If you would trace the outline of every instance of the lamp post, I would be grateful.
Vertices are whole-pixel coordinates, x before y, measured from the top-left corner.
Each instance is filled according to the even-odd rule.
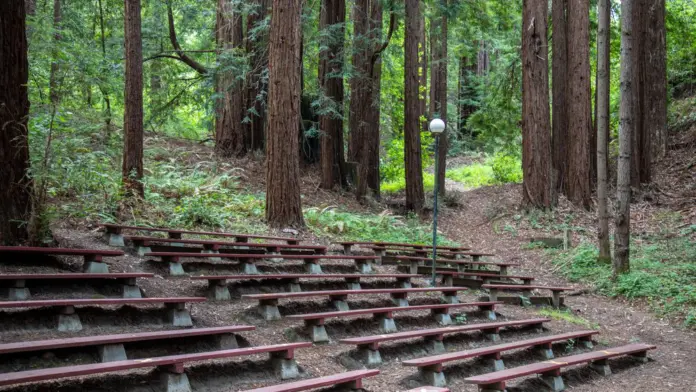
[[[432,287],[436,287],[436,270],[437,248],[437,232],[438,210],[438,175],[439,167],[438,169],[439,157],[439,138],[445,129],[445,122],[439,118],[435,118],[430,122],[429,127],[430,132],[435,136],[435,172],[434,195],[433,226],[433,248],[432,255],[431,278],[431,283]]]

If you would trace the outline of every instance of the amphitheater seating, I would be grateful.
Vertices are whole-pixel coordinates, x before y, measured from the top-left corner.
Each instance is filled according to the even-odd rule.
[[[80,306],[121,305],[147,305],[164,304],[168,310],[168,320],[173,326],[180,327],[188,327],[192,326],[192,321],[189,313],[185,306],[186,303],[203,302],[207,299],[198,297],[175,297],[171,298],[107,298],[85,299],[66,299],[31,301],[18,301],[0,302],[0,309],[34,308],[49,307],[61,307],[58,317],[58,324],[57,329],[61,332],[74,332],[82,330],[82,325],[79,317],[76,312],[75,307]]]
[[[361,246],[393,247],[411,249],[416,249],[420,250],[425,249],[430,249],[432,252],[432,245],[426,245],[406,243],[385,242],[345,241],[335,242],[334,243],[342,246],[345,254],[350,254],[353,246]],[[436,249],[446,251],[465,251],[470,250],[470,248],[461,246],[448,246],[438,245]]]
[[[199,252],[206,253],[243,253],[262,254],[266,253],[279,254],[325,254],[328,247],[312,245],[255,243],[236,242],[202,239],[179,239],[135,236],[125,236],[124,239],[131,241],[140,256],[153,251],[153,247],[157,251],[190,252],[195,253]],[[184,245],[193,245],[201,247],[188,247]]]
[[[108,273],[108,265],[102,261],[104,257],[112,257],[121,256],[124,254],[122,251],[86,249],[51,248],[37,247],[5,246],[0,246],[0,260],[7,260],[11,258],[15,258],[28,255],[47,255],[54,256],[58,255],[65,256],[80,256],[84,258],[83,271],[91,273]]]
[[[261,316],[266,320],[279,320],[281,316],[277,306],[280,299],[289,299],[323,297],[329,297],[334,307],[340,311],[344,311],[349,310],[346,300],[349,295],[358,296],[373,296],[376,294],[389,294],[396,306],[409,306],[407,299],[408,294],[418,293],[441,292],[446,303],[458,303],[457,292],[467,289],[460,287],[438,287],[436,288],[418,288],[376,289],[348,290],[333,290],[302,292],[259,294],[249,294],[241,296],[244,299],[251,299],[259,301],[258,310]]]
[[[453,308],[475,307],[488,314],[489,319],[495,320],[495,305],[500,304],[495,302],[477,302],[475,303],[441,304],[398,307],[376,308],[331,312],[304,314],[287,316],[288,319],[303,320],[313,342],[328,342],[329,338],[324,325],[327,318],[341,318],[365,315],[372,315],[379,320],[381,332],[386,333],[396,332],[397,328],[392,313],[430,310],[436,321],[442,325],[451,325],[452,321],[450,313]]]
[[[436,352],[443,352],[444,348],[443,339],[445,334],[452,334],[476,331],[482,332],[489,340],[496,341],[500,340],[499,334],[500,328],[519,327],[535,327],[540,330],[543,326],[543,323],[550,322],[549,318],[537,318],[532,319],[487,323],[474,324],[450,327],[430,329],[393,333],[343,339],[339,340],[341,344],[354,345],[358,347],[359,353],[368,365],[377,365],[381,363],[381,356],[379,352],[379,347],[380,343],[400,341],[421,338],[425,338],[430,350]]]
[[[503,262],[488,262],[452,259],[436,259],[437,267],[438,271],[451,271],[444,266],[456,265],[456,272],[476,272],[497,273],[501,275],[507,275],[509,267],[519,266],[519,263]],[[431,270],[431,266],[432,258],[417,256],[394,256],[392,257],[382,257],[382,264],[407,264],[409,267],[409,273],[429,274]],[[496,267],[500,269],[497,271],[478,268],[487,268],[489,267]]]
[[[501,353],[508,351],[527,348],[535,348],[544,359],[553,359],[554,355],[551,347],[553,343],[571,340],[582,342],[588,349],[592,347],[592,337],[600,332],[592,330],[586,330],[524,340],[508,343],[462,351],[454,352],[402,361],[403,366],[419,367],[421,377],[426,383],[438,386],[446,386],[446,381],[443,369],[445,363],[474,358],[484,358],[490,361],[493,371],[499,371],[505,368]]]
[[[559,371],[566,367],[589,363],[591,368],[603,375],[612,374],[607,360],[618,356],[632,356],[643,362],[647,361],[647,352],[656,348],[656,346],[644,344],[630,344],[624,346],[598,351],[563,357],[556,359],[522,366],[467,378],[466,383],[478,385],[479,391],[492,392],[504,392],[508,381],[531,375],[540,375],[545,384],[554,392],[566,390]]]
[[[67,366],[23,371],[0,374],[0,386],[14,385],[42,381],[55,380],[81,376],[111,373],[144,368],[158,368],[161,372],[161,379],[166,383],[165,390],[170,391],[187,391],[191,389],[183,366],[188,363],[245,356],[264,353],[268,353],[274,361],[274,365],[282,380],[298,377],[297,365],[294,359],[294,351],[301,348],[311,347],[312,343],[299,343],[283,344],[224,350],[138,359],[117,361],[94,364]]]
[[[353,390],[363,390],[362,382],[363,378],[370,377],[379,374],[379,370],[357,370],[348,372],[293,382],[249,390],[244,392],[292,392],[312,390],[319,388],[329,387],[333,386],[342,387]]]
[[[123,298],[142,298],[141,293],[136,281],[137,278],[151,278],[155,274],[147,273],[106,273],[102,274],[84,273],[59,273],[55,274],[4,274],[0,275],[0,281],[10,281],[12,286],[9,289],[9,300],[25,300],[29,299],[31,295],[26,283],[29,281],[40,283],[45,283],[57,280],[75,282],[73,281],[99,280],[101,284],[105,284],[110,281],[114,281],[122,286],[122,292]]]
[[[213,232],[180,230],[176,229],[156,228],[134,226],[105,223],[98,224],[105,229],[105,235],[110,245],[124,247],[124,240],[122,234],[124,230],[143,232],[159,232],[166,233],[169,238],[181,239],[183,235],[200,235],[212,237],[222,237],[235,238],[235,242],[247,242],[251,239],[267,240],[285,242],[289,244],[299,244],[299,239],[284,237],[266,236],[260,235],[242,234]]]
[[[514,279],[521,280],[523,285],[531,285],[535,278],[533,277],[522,275],[502,275],[486,271],[476,272],[439,271],[436,273],[443,277],[443,283],[448,286],[456,285],[457,286],[463,286],[473,288],[480,288],[483,284],[498,283],[509,283]]]
[[[421,386],[423,387],[419,387],[405,391],[407,392],[450,392],[450,388],[444,388],[429,386]]]
[[[550,286],[528,285],[490,284],[485,284],[480,287],[489,290],[489,300],[494,301],[501,300],[507,303],[526,305],[524,301],[518,297],[499,297],[499,291],[511,291],[522,292],[522,295],[531,303],[548,303],[548,298],[542,297],[532,297],[532,290],[548,290],[552,292],[551,303],[554,307],[559,308],[563,303],[563,299],[560,295],[565,291],[569,291],[574,289],[567,287],[556,287]]]
[[[0,355],[23,353],[37,353],[62,349],[70,349],[75,350],[89,348],[96,348],[101,362],[119,361],[127,359],[125,344],[136,342],[143,342],[166,341],[180,339],[189,339],[193,337],[204,338],[213,338],[218,349],[229,349],[238,348],[238,343],[235,336],[236,333],[255,330],[254,326],[241,325],[235,326],[174,330],[107,335],[33,341],[26,341],[0,344]]]
[[[321,274],[322,270],[319,263],[324,260],[353,260],[358,271],[364,274],[372,273],[372,263],[378,258],[374,256],[322,255],[285,255],[254,254],[222,253],[212,255],[216,258],[225,259],[234,259],[239,260],[243,267],[245,274],[259,274],[255,262],[267,259],[300,260],[304,261],[307,273],[316,274]],[[152,252],[144,254],[147,257],[159,257],[161,261],[169,263],[169,271],[170,275],[184,275],[185,272],[181,264],[183,258],[195,258],[201,260],[209,260],[211,255],[207,254],[193,253],[167,252]]]
[[[209,296],[217,300],[229,300],[231,296],[227,285],[227,281],[261,281],[276,280],[288,285],[291,292],[301,292],[300,280],[304,279],[315,280],[338,279],[344,280],[347,285],[347,289],[356,290],[361,290],[360,280],[365,278],[378,279],[395,279],[400,288],[411,288],[411,278],[416,278],[420,275],[410,274],[373,274],[369,275],[361,274],[267,274],[257,275],[240,274],[236,275],[208,275],[191,277],[192,280],[208,280]]]

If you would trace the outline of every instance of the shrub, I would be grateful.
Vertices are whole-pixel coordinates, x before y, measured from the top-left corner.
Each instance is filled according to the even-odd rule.
[[[511,183],[521,183],[523,178],[521,162],[518,158],[501,153],[497,153],[491,161],[492,169],[496,183],[502,184]]]

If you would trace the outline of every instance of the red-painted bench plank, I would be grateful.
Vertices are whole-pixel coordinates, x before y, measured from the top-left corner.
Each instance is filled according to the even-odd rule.
[[[341,384],[354,383],[351,386],[353,390],[357,390],[362,389],[362,379],[368,377],[375,376],[381,372],[378,370],[357,370],[338,374],[293,382],[244,391],[245,392],[295,392],[311,390],[331,386],[336,386]]]
[[[120,279],[143,278],[151,278],[155,275],[151,273],[69,273],[57,273],[55,274],[4,274],[0,275],[0,280],[58,280],[73,279],[77,280],[92,279]]]
[[[505,262],[487,262],[467,260],[451,259],[436,259],[436,263],[449,264],[465,264],[485,266],[499,266],[512,267],[519,266],[519,263]],[[432,261],[432,258],[415,256],[394,256],[393,259],[400,261]]]
[[[234,242],[203,239],[187,239],[165,238],[137,236],[125,236],[124,238],[132,241],[140,246],[148,246],[152,243],[175,243],[180,244],[203,245],[211,247],[213,249],[217,249],[221,247],[241,247],[265,249],[269,251],[278,251],[282,249],[305,250],[326,251],[327,246],[311,245],[285,244],[253,243],[243,242]]]
[[[342,241],[333,243],[344,246],[363,245],[381,247],[397,247],[419,249],[433,249],[432,245],[428,245],[407,243],[381,242],[375,241],[376,242],[358,241]],[[462,246],[450,246],[438,245],[436,249],[449,250],[468,250],[472,248]]]
[[[304,255],[266,254],[247,254],[225,253],[207,254],[180,252],[149,252],[144,254],[145,256],[156,257],[181,258],[207,258],[214,257],[236,259],[269,259],[322,260],[377,260],[378,256],[360,256],[338,255]]]
[[[254,294],[244,294],[242,298],[259,300],[276,299],[288,299],[308,297],[331,296],[363,295],[384,294],[404,294],[415,293],[434,292],[453,293],[454,296],[459,291],[467,290],[467,288],[461,287],[439,287],[433,288],[428,287],[424,288],[416,288],[404,289],[400,288],[378,289],[348,290],[330,290],[318,291],[282,293]]]
[[[134,230],[148,232],[163,232],[180,236],[183,234],[228,237],[232,237],[242,239],[257,239],[270,240],[285,241],[289,243],[299,243],[298,239],[286,237],[267,236],[261,235],[245,234],[218,232],[196,231],[181,230],[177,229],[143,227],[137,226],[122,225],[116,224],[102,223],[98,226],[104,227],[108,233],[119,233],[123,230]]]
[[[47,300],[25,301],[6,301],[0,302],[0,309],[11,308],[30,308],[52,306],[78,306],[103,305],[147,304],[188,303],[201,302],[205,302],[207,298],[201,297],[170,297],[166,298],[106,298],[84,299],[69,299]]]
[[[56,255],[79,256],[121,256],[125,253],[122,251],[109,250],[87,249],[54,248],[40,247],[2,246],[1,246],[0,247],[0,253],[32,254]]]
[[[198,336],[213,335],[251,331],[257,328],[253,326],[240,325],[234,326],[188,329],[134,333],[78,337],[74,338],[28,341],[0,344],[0,354],[7,354],[12,353],[51,350],[66,348],[94,346],[112,344],[120,344],[132,342],[186,338]]]
[[[287,319],[306,320],[324,320],[328,318],[339,318],[371,314],[385,314],[399,312],[430,310],[447,310],[466,307],[484,307],[492,310],[495,305],[502,304],[502,302],[474,302],[472,303],[444,304],[420,305],[401,307],[395,307],[373,308],[344,311],[325,312],[321,313],[302,314],[286,316]]]
[[[504,275],[504,276],[495,273],[491,273],[487,271],[477,272],[468,272],[446,271],[437,271],[437,274],[450,276],[455,277],[471,277],[490,278],[499,279],[503,278],[508,279],[532,280],[536,279],[533,277],[522,275]]]
[[[450,392],[450,388],[444,388],[429,386],[421,386],[423,387],[419,387],[406,391],[407,392]]]
[[[495,385],[494,390],[502,390],[505,386],[505,382],[521,377],[537,374],[544,374],[559,370],[562,368],[596,361],[608,359],[620,356],[647,353],[648,350],[653,350],[657,346],[644,344],[630,344],[624,346],[564,357],[514,368],[466,378],[465,382],[470,384],[485,385]]]
[[[313,346],[311,342],[284,344],[216,351],[158,357],[93,364],[70,366],[42,369],[0,374],[0,386],[12,385],[24,383],[59,379],[89,375],[115,372],[119,371],[162,366],[175,365],[183,371],[183,364],[208,360],[246,356],[255,354],[277,352],[286,352],[285,359],[294,359],[294,350]]]
[[[515,285],[493,284],[484,284],[481,288],[491,289],[506,290],[513,291],[536,290],[540,290],[561,291],[559,292],[574,290],[574,288],[570,287],[545,286],[537,285]]]
[[[371,278],[378,279],[386,279],[388,278],[401,279],[417,278],[421,276],[417,274],[357,274],[353,273],[349,274],[298,274],[292,273],[284,274],[265,274],[253,275],[243,274],[221,275],[204,275],[191,277],[192,280],[253,280],[276,279],[367,279]]]

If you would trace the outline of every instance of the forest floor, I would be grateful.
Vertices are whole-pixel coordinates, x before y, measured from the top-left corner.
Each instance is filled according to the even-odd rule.
[[[577,294],[566,298],[567,311],[501,306],[498,310],[500,320],[551,317],[544,335],[590,328],[599,328],[598,348],[641,342],[657,345],[649,363],[640,366],[626,359],[612,362],[613,375],[602,378],[583,366],[563,372],[569,390],[582,392],[667,391],[694,391],[694,361],[696,357],[696,332],[684,326],[684,317],[662,315],[650,301],[603,296],[590,282],[568,282],[553,253],[530,245],[530,237],[561,237],[564,230],[570,230],[572,245],[595,241],[594,213],[578,210],[562,199],[556,213],[525,212],[521,207],[521,185],[511,184],[473,189],[449,189],[459,193],[441,212],[439,228],[446,239],[496,254],[496,259],[521,263],[515,272],[537,277],[537,283],[575,287]],[[696,225],[696,172],[692,161],[696,153],[695,137],[690,141],[675,141],[676,148],[657,166],[656,184],[639,192],[640,198],[633,207],[632,226],[635,234],[663,233],[666,223],[670,230]],[[234,299],[228,303],[210,302],[191,306],[195,327],[252,323],[258,330],[242,334],[245,346],[307,340],[307,336],[298,324],[289,320],[267,323],[255,315],[253,303],[241,300],[239,295],[260,290],[249,285],[229,285]],[[326,324],[332,342],[297,351],[302,377],[316,377],[362,367],[350,347],[338,344],[338,339],[380,333],[374,321],[364,318],[347,321],[333,321]],[[189,375],[195,391],[236,391],[277,383],[264,358],[262,363],[245,360],[223,366],[214,362],[192,368]],[[401,366],[400,360],[427,355],[420,341],[383,346],[381,374],[364,380],[364,388],[371,392],[397,392],[423,385],[414,369]],[[147,271],[157,273],[156,279],[141,280],[144,293],[150,297],[206,295],[204,284],[181,279],[169,280],[161,266],[130,253],[110,264],[113,272]],[[126,308],[116,311],[85,310],[83,335],[118,333],[167,328],[158,322],[157,312]],[[301,178],[304,206],[322,208],[337,206],[344,210],[366,214],[380,214],[399,202],[399,196],[365,205],[357,203],[350,193],[330,192],[319,189],[314,168],[305,168]],[[0,340],[4,342],[57,337],[44,317],[33,313],[27,317],[4,313],[0,317]],[[117,375],[59,382],[51,385],[51,391],[150,391],[141,374],[125,376]],[[53,231],[58,244],[70,247],[106,247],[93,220],[68,219],[55,223]],[[0,367],[14,370],[89,362],[92,354],[58,353],[6,363]],[[467,361],[444,368],[451,391],[476,391],[475,387],[462,382],[467,376],[485,372],[482,361]],[[242,186],[249,192],[261,192],[265,186],[261,159],[249,158],[232,162],[239,169]],[[35,299],[103,295],[103,291],[73,285],[64,289],[37,292]],[[492,344],[477,334],[465,334],[445,340],[449,352]],[[80,262],[66,257],[53,267],[2,266],[2,272],[79,270]],[[437,327],[424,311],[395,319],[400,330]],[[281,307],[281,314],[328,311],[328,304],[320,301],[301,300]],[[169,347],[143,347],[135,355],[145,357],[169,352],[207,349],[197,343],[183,342]],[[538,380],[530,378],[510,384],[509,392],[529,392],[543,390]],[[300,234],[305,243],[328,244],[341,236],[306,231]],[[508,368],[533,361],[529,351],[504,356]],[[261,272],[301,272],[301,264],[280,265],[268,263]],[[389,304],[386,298],[348,302],[352,309],[374,307]],[[517,340],[536,335],[527,329],[502,332],[503,341]],[[324,272],[351,272],[353,264],[338,262],[325,265]],[[205,146],[167,141],[194,150],[203,161],[210,153]],[[473,312],[458,320],[466,323],[485,322],[481,314]],[[338,284],[304,284],[303,290],[338,288]],[[434,296],[413,296],[412,304],[438,302]],[[41,391],[46,387],[0,388],[15,392]],[[474,300],[481,294],[474,290],[459,297],[462,302]],[[368,281],[363,288],[382,287],[389,284]],[[560,345],[553,348],[559,356],[572,347]],[[394,267],[380,266],[377,272],[394,272]],[[261,292],[280,290],[277,286],[263,286]],[[417,279],[414,286],[427,286],[426,279]],[[231,263],[225,271],[236,272],[236,265]]]

